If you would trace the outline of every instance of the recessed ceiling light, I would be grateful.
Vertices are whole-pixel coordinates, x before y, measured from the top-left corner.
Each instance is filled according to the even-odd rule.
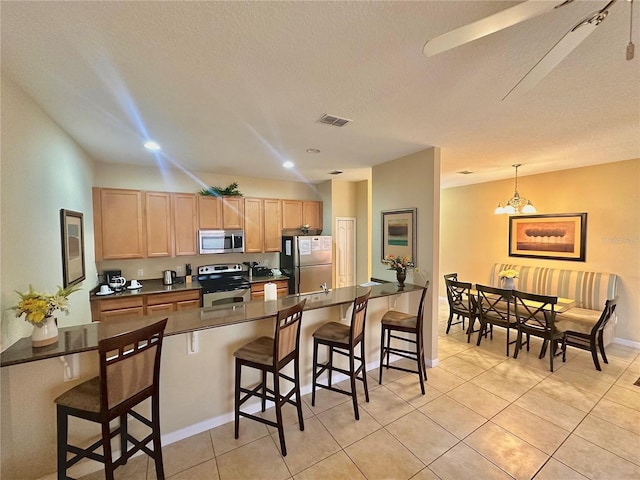
[[[161,149],[160,145],[156,142],[152,140],[151,140],[144,143],[144,147],[149,150],[153,151],[157,151],[161,150]]]
[[[310,148],[306,149],[306,152],[310,154],[315,154],[320,153],[320,150],[315,148]]]
[[[291,161],[286,161],[281,165],[285,168],[289,169],[294,167],[294,163]]]

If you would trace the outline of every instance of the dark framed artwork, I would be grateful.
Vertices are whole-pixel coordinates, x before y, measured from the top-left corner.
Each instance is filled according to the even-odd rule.
[[[587,213],[574,213],[572,214],[557,214],[520,216],[511,216],[509,226],[509,256],[576,261],[586,261],[586,233]]]
[[[409,208],[407,209],[382,211],[382,258],[384,260],[389,255],[405,257],[409,257],[416,266],[417,232],[416,226],[417,208]]]
[[[85,265],[84,244],[83,213],[62,209],[60,211],[61,232],[63,279],[63,284],[64,288],[82,282],[86,277]]]

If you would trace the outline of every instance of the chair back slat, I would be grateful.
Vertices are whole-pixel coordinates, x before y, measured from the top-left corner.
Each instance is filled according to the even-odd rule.
[[[471,282],[463,282],[447,279],[445,281],[449,303],[450,307],[454,313],[459,313],[467,316],[473,313],[475,304],[475,299],[470,291],[472,286]]]
[[[476,287],[478,294],[477,300],[478,312],[482,318],[488,317],[499,320],[504,323],[509,323],[511,321],[511,315],[515,313],[514,310],[512,290],[498,288],[477,284]]]
[[[421,298],[418,309],[416,325],[418,332],[422,332],[422,327],[424,315],[424,307],[426,295],[430,284],[427,280],[422,290]]]
[[[358,297],[354,300],[350,331],[350,339],[353,344],[359,340],[364,334],[366,319],[366,314],[369,296],[370,296],[370,290]]]
[[[604,309],[599,319],[594,326],[592,330],[592,334],[596,333],[603,330],[616,310],[618,297],[616,296],[615,298],[606,300]]]
[[[519,291],[513,291],[513,295],[515,302],[515,311],[518,322],[528,328],[553,333],[556,313],[554,308],[557,303],[557,297],[533,294]]]
[[[298,350],[301,320],[304,307],[306,303],[306,298],[295,306],[279,311],[276,321],[276,330],[274,338],[274,358],[276,362],[280,362],[288,358],[294,352]]]
[[[101,340],[98,345],[100,362],[101,396],[102,410],[106,412],[129,400],[134,401],[134,404],[151,395],[158,386],[161,348],[164,330],[166,326],[167,318],[161,321],[135,331]]]

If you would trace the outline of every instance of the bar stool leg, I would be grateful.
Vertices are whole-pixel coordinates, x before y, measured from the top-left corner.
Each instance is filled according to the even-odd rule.
[[[234,420],[234,429],[235,439],[239,439],[239,414],[240,400],[241,370],[241,366],[240,361],[236,358],[235,367],[235,397]]]
[[[379,384],[383,383],[382,382],[382,373],[384,362],[384,356],[385,352],[384,347],[384,340],[386,329],[382,325],[381,330],[380,352],[379,373]]]
[[[153,433],[154,431],[153,443],[154,457],[157,480],[164,480],[165,476],[163,464],[162,450],[161,446],[160,427],[159,402],[159,396],[154,396],[152,403],[153,410],[152,415]]]
[[[282,455],[283,457],[287,455],[283,426],[282,412],[281,410],[283,403],[280,395],[279,376],[277,370],[274,374],[274,383],[273,387],[275,403],[276,420],[281,448]]]
[[[57,464],[58,480],[66,480],[67,478],[66,472],[68,431],[68,417],[65,412],[62,411],[62,407],[57,406]]]
[[[295,370],[294,375],[295,383],[295,387],[296,405],[299,423],[300,431],[304,431],[304,422],[303,418],[301,402],[300,381],[300,375],[299,358],[296,357],[294,361],[294,366]]]
[[[333,346],[329,346],[329,359],[328,366],[329,364],[328,371],[328,385],[332,387],[332,381],[333,361],[333,355],[334,351],[333,350]]]
[[[125,413],[119,418],[120,426],[119,430],[120,432],[120,438],[121,458],[124,458],[122,465],[126,464],[127,462],[126,454],[128,449],[128,441],[127,437],[128,433],[127,426],[127,413]]]
[[[361,347],[361,369],[363,378],[363,382],[365,394],[365,399],[368,404],[369,401],[369,397],[367,380],[366,369],[365,351],[364,338],[360,341]],[[354,392],[355,395],[355,389]]]
[[[103,442],[102,441],[104,459],[105,469],[105,480],[114,480],[114,468],[113,464],[111,443],[110,441],[111,437],[110,432],[109,423],[110,422],[106,421],[101,424],[101,430]]]
[[[261,412],[265,412],[266,408],[267,382],[267,374],[265,370],[263,370],[262,373],[262,391],[261,408]]]
[[[352,399],[355,417],[356,420],[359,420],[359,413],[357,401],[356,388],[355,367],[354,350],[350,348],[349,359],[350,383],[351,387]]]
[[[312,371],[313,369],[312,380],[312,406],[315,406],[316,385],[317,383],[317,369],[318,347],[318,343],[314,338],[313,359],[313,364]]]

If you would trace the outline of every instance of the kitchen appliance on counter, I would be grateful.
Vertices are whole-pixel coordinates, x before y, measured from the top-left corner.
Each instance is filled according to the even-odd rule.
[[[103,271],[104,283],[107,284],[111,283],[113,278],[122,276],[122,271],[120,270],[105,270]]]
[[[245,248],[244,237],[244,231],[240,230],[198,230],[198,236],[199,254],[206,254],[231,253],[244,253]]]
[[[164,271],[163,272],[163,284],[166,285],[171,285],[176,282],[177,275],[176,271],[170,270],[166,270]]]
[[[280,269],[283,275],[289,276],[289,294],[297,294],[324,291],[323,285],[332,288],[332,236],[282,236],[282,248],[280,256]]]
[[[202,303],[203,307],[209,307],[215,305],[234,302],[234,299],[241,298],[245,301],[249,301],[251,298],[250,283],[244,278],[244,272],[241,264],[212,264],[198,267],[198,274],[197,278],[202,290]]]

